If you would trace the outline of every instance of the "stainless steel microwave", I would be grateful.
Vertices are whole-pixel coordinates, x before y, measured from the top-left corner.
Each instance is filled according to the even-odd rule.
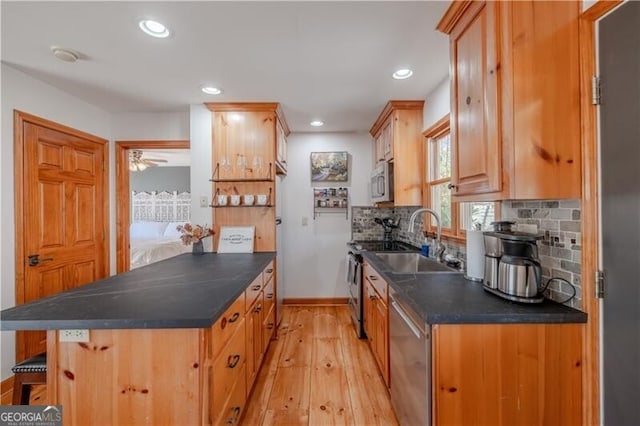
[[[393,163],[385,162],[380,162],[373,169],[370,182],[372,202],[386,202],[394,200],[393,187]]]

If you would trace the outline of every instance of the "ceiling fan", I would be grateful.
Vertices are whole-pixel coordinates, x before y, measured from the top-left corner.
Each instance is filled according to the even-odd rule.
[[[165,163],[168,161],[163,159],[146,158],[142,158],[143,152],[140,150],[132,150],[129,155],[130,159],[129,170],[133,172],[138,171],[142,171],[150,167],[154,167],[158,165],[157,163]]]

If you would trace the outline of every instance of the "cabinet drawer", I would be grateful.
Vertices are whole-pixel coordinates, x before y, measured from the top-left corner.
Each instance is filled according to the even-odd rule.
[[[261,293],[263,288],[263,274],[261,273],[248,287],[245,292],[246,299],[245,300],[245,312],[247,312],[255,302],[257,298]]]
[[[245,382],[245,377],[243,368],[246,360],[245,339],[245,319],[242,318],[237,331],[223,348],[218,356],[214,361],[213,368],[213,413],[220,413],[232,390],[236,382],[241,381]]]
[[[267,284],[272,277],[274,273],[274,263],[272,260],[263,272],[263,283]]]
[[[273,335],[275,328],[275,308],[272,304],[270,311],[265,311],[266,315],[263,322],[262,329],[263,330],[262,343],[264,351],[262,352],[266,353],[266,350]]]
[[[272,279],[269,283],[264,286],[263,307],[265,313],[269,312],[274,304],[276,296],[274,290],[274,282]]]
[[[218,425],[233,425],[238,424],[244,410],[246,402],[246,386],[244,378],[245,372],[245,365],[243,365],[240,370],[242,378],[237,380],[229,398],[223,408],[217,414],[215,424]]]
[[[221,350],[240,326],[241,322],[245,315],[245,293],[242,293],[236,300],[213,325],[213,359],[219,354]]]
[[[365,277],[371,284],[377,292],[386,305],[388,303],[388,285],[381,275],[367,264],[365,264],[364,271]]]

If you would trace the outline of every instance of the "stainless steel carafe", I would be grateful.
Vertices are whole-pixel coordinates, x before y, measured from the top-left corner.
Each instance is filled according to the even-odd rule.
[[[541,284],[541,268],[540,263],[536,260],[531,258],[503,255],[500,260],[498,270],[498,290],[508,295],[518,298],[524,298],[533,299],[538,297]]]

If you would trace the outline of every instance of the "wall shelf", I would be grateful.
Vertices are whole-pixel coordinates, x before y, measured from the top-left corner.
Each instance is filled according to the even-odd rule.
[[[347,220],[348,220],[349,195],[348,188],[338,187],[340,188],[332,187],[321,188],[317,187],[313,188],[314,194],[313,198],[314,220],[315,220],[317,216],[326,213],[333,214],[337,213],[344,214]]]

